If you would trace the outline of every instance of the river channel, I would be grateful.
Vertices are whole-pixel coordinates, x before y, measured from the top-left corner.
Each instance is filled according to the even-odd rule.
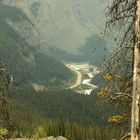
[[[85,85],[85,88],[81,90],[77,90],[77,93],[88,95],[90,95],[92,91],[96,89],[97,87],[98,89],[98,86],[91,83],[92,79],[94,79],[94,76],[99,73],[100,73],[100,72],[97,67],[92,65],[87,64],[83,64],[74,63],[70,64],[67,64],[67,67],[76,73],[77,73],[77,80],[75,84],[70,87],[70,89],[76,88],[81,85]],[[87,75],[85,76],[84,77],[86,77],[87,78],[83,78],[83,77],[83,75]]]

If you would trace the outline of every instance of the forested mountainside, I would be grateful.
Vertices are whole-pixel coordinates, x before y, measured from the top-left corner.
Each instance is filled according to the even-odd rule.
[[[39,138],[37,137],[58,136],[63,136],[70,140],[90,140],[94,138],[98,140],[103,140],[101,139],[107,140],[111,138],[115,138],[120,137],[120,128],[115,127],[113,128],[109,127],[107,120],[109,116],[115,112],[112,107],[109,107],[109,105],[104,106],[102,101],[95,94],[90,96],[82,95],[76,93],[70,90],[63,90],[65,89],[57,90],[49,90],[42,92],[37,93],[30,85],[26,85],[20,89],[15,93],[13,93],[12,100],[14,102],[13,106],[13,110],[12,116],[14,123],[15,127],[18,128],[14,135],[17,137],[32,137]]]
[[[68,60],[74,56],[77,60],[84,57],[85,61],[96,59],[98,52],[96,52],[96,55],[90,51],[90,58],[86,57],[88,53],[83,53],[83,47],[86,51],[89,47],[94,50],[98,47],[102,47],[101,52],[99,51],[101,55],[99,61],[103,60],[106,55],[107,51],[109,55],[112,49],[109,45],[102,41],[101,42],[102,38],[99,34],[103,31],[103,26],[102,26],[105,21],[104,12],[104,8],[107,3],[108,2],[100,0],[98,1],[93,1],[89,0],[89,1],[80,0],[80,2],[73,0],[70,1],[66,0],[52,0],[54,1],[48,0],[15,0],[14,2],[11,0],[3,0],[3,3],[10,6],[20,8],[27,16],[32,24],[28,25],[26,21],[16,23],[12,21],[8,21],[11,26],[17,31],[21,33],[21,34],[28,42],[33,43],[38,45],[43,53],[47,50],[59,59],[64,60]],[[57,50],[59,52],[58,54],[53,52]],[[69,59],[66,58],[67,54],[69,54]],[[91,45],[91,39],[94,40]],[[104,52],[104,46],[107,49]],[[93,10],[94,8],[94,12],[90,12]]]
[[[31,26],[30,20],[28,18],[20,9],[7,6],[0,4],[0,32],[1,30],[0,39],[0,53],[2,57],[3,60],[5,61],[13,75],[19,84],[24,84],[28,82],[35,82],[41,84],[47,84],[45,85],[52,84],[61,84],[72,76],[72,74],[63,64],[46,53],[42,53],[38,50],[38,46],[34,46],[27,42],[25,38],[18,32],[11,27],[8,23],[9,20],[17,23],[21,23],[22,21],[26,22]]]

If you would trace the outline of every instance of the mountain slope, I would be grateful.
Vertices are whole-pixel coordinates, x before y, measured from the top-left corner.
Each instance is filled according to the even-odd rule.
[[[86,44],[81,48],[81,52],[83,56],[83,57],[85,60],[89,60],[92,64],[97,65],[101,65],[103,61],[105,61],[110,55],[111,54],[108,48],[109,48],[106,42],[103,38],[96,34],[94,34],[86,40]]]
[[[103,14],[106,3],[104,0],[100,0],[96,1],[90,0],[87,1],[83,0],[78,1],[72,0],[71,1],[67,0],[13,0],[3,0],[3,4],[11,6],[20,8],[28,17],[33,24],[33,26],[36,28],[31,31],[35,33],[34,34],[32,33],[32,39],[37,40],[42,49],[40,50],[46,50],[47,46],[52,46],[63,49],[70,53],[74,54],[78,54],[79,53],[79,49],[86,44],[86,40],[94,33],[94,34],[98,34],[103,28],[102,24],[104,23],[104,14]],[[19,24],[17,30],[23,25],[19,26]],[[37,38],[35,35],[38,34]]]
[[[20,32],[18,32],[11,27],[8,23],[9,20],[16,23],[21,22],[26,22],[30,23],[30,21],[26,15],[26,14],[21,11],[20,9],[7,6],[0,4],[0,18],[1,16],[0,24],[0,28],[1,32],[0,37],[0,54],[6,63],[9,67],[18,83],[19,84],[21,84],[31,82],[35,82],[41,84],[50,85],[48,84],[54,85],[52,84],[60,85],[71,78],[72,75],[70,71],[61,63],[47,54],[42,53],[39,51],[37,46],[33,46],[27,42],[26,41],[20,34]]]

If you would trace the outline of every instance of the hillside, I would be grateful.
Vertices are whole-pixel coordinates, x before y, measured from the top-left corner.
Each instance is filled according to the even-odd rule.
[[[3,4],[19,8],[26,14],[33,26],[31,28],[30,26],[26,27],[27,23],[23,21],[22,23],[14,23],[9,20],[9,24],[17,31],[22,33],[21,34],[28,42],[33,43],[38,45],[41,52],[46,52],[47,50],[59,59],[64,60],[73,61],[73,56],[77,60],[81,59],[86,61],[96,59],[96,54],[92,53],[95,48],[101,48],[103,49],[98,49],[102,51],[104,50],[97,41],[101,39],[99,35],[101,31],[102,32],[104,27],[102,26],[105,21],[104,9],[107,4],[108,3],[104,0],[95,1],[89,0],[85,2],[84,0],[77,1],[73,0],[70,1],[66,0],[27,0],[14,0],[14,2],[11,0],[3,0]],[[90,58],[86,58],[85,55],[87,55],[82,48],[88,48],[87,46],[89,38],[92,38],[94,40],[90,46],[91,53],[90,54]],[[106,44],[109,42],[107,41],[105,46],[108,54],[112,48]],[[101,56],[101,59],[104,59],[104,52]],[[56,49],[59,53],[58,54],[54,52]],[[66,58],[68,53],[69,59]],[[23,31],[27,31],[26,35]],[[91,11],[94,9],[94,12]],[[30,30],[27,29],[30,27]],[[93,38],[94,34],[95,38]]]
[[[15,135],[17,137],[33,137],[37,138],[40,137],[57,136],[61,136],[65,137],[69,140],[91,140],[94,138],[98,140],[103,140],[101,139],[107,140],[110,138],[114,138],[120,137],[119,133],[120,131],[116,128],[112,128],[108,127],[107,119],[108,115],[113,113],[112,107],[106,106],[103,105],[101,100],[95,95],[91,95],[89,96],[77,94],[70,90],[55,90],[55,89],[37,93],[30,85],[26,85],[13,94],[12,98],[13,108],[12,118],[13,118],[14,125],[17,129]],[[106,112],[106,114],[103,113]]]
[[[80,50],[81,50],[81,55],[83,59],[84,57],[85,61],[88,60],[94,65],[96,65],[100,66],[103,62],[104,61],[111,55],[111,53],[109,49],[109,46],[108,46],[106,41],[100,36],[96,34],[93,34],[93,35],[88,38],[87,37],[86,44],[83,46],[82,46]]]
[[[0,36],[0,56],[1,54],[3,60],[5,61],[13,75],[18,83],[19,84],[24,84],[28,82],[35,82],[41,84],[49,85],[49,84],[53,85],[54,84],[60,85],[71,78],[72,74],[71,73],[63,64],[46,53],[41,53],[38,48],[38,46],[34,46],[27,42],[25,38],[18,32],[11,27],[8,23],[9,20],[16,23],[21,23],[26,21],[29,25],[31,24],[29,19],[20,9],[7,6],[0,4],[0,19],[1,17],[0,24],[0,29],[1,33]]]

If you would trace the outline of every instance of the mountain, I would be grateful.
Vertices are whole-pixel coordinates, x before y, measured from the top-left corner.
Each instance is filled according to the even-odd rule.
[[[110,56],[110,52],[108,48],[107,42],[100,36],[97,34],[93,34],[93,35],[88,38],[87,37],[86,44],[80,49],[82,54],[81,54],[85,60],[85,61],[88,60],[94,65],[101,65],[103,61],[104,61]]]
[[[108,55],[109,51],[106,47],[106,42],[101,40],[98,34],[100,30],[98,27],[103,24],[95,25],[96,19],[90,14],[92,8],[96,8],[95,16],[103,7],[103,0],[97,2],[88,0],[87,3],[83,0],[76,1],[72,0],[71,1],[65,0],[0,0],[0,55],[8,67],[14,78],[17,82],[17,87],[15,91],[11,90],[6,94],[12,102],[11,118],[16,129],[13,135],[13,138],[18,137],[22,137],[38,139],[39,137],[58,136],[63,136],[71,140],[81,140],[102,139],[106,140],[120,137],[120,131],[106,128],[107,124],[107,116],[113,113],[114,115],[114,109],[104,106],[99,98],[95,94],[89,96],[75,93],[73,90],[65,89],[68,82],[74,80],[73,75],[74,75],[69,69],[65,67],[63,63],[55,58],[58,58],[64,61],[82,61],[89,60],[94,63],[100,63],[101,59],[98,55]],[[96,7],[102,4],[101,9]],[[96,20],[99,24],[100,18]],[[99,50],[95,49],[100,46]],[[107,114],[103,115],[104,111]],[[95,54],[91,52],[94,50]]]
[[[10,6],[20,8],[27,16],[32,24],[31,28],[28,24],[27,28],[26,25],[29,23],[23,23],[18,23],[16,24],[10,21],[9,22],[10,25],[16,30],[21,32],[28,42],[36,44],[40,47],[40,51],[44,52],[48,51],[48,47],[52,47],[57,48],[73,55],[77,55],[81,53],[81,47],[86,46],[87,40],[87,39],[92,37],[93,33],[94,34],[98,35],[102,30],[103,32],[104,27],[103,25],[105,21],[104,10],[107,3],[105,0],[100,0],[96,1],[90,0],[84,1],[86,0],[81,0],[77,1],[73,0],[22,0],[3,0],[3,3]],[[97,42],[94,38],[95,41],[94,44],[97,44]]]
[[[0,32],[1,30],[0,39],[0,54],[12,73],[18,84],[33,83],[37,83],[43,85],[56,85],[56,86],[65,84],[65,82],[71,79],[72,73],[60,62],[48,54],[46,53],[42,53],[38,50],[38,46],[33,45],[33,43],[28,42],[22,35],[22,34],[19,29],[18,32],[13,28],[14,27],[9,25],[9,21],[12,23],[17,23],[13,26],[18,27],[16,25],[21,23],[23,24],[26,22],[29,26],[28,30],[33,28],[31,24],[30,20],[26,14],[24,13],[18,8],[13,7],[5,6],[2,4],[0,4]],[[25,31],[24,31],[26,35],[26,33],[29,34]],[[31,42],[34,40],[30,40]]]

